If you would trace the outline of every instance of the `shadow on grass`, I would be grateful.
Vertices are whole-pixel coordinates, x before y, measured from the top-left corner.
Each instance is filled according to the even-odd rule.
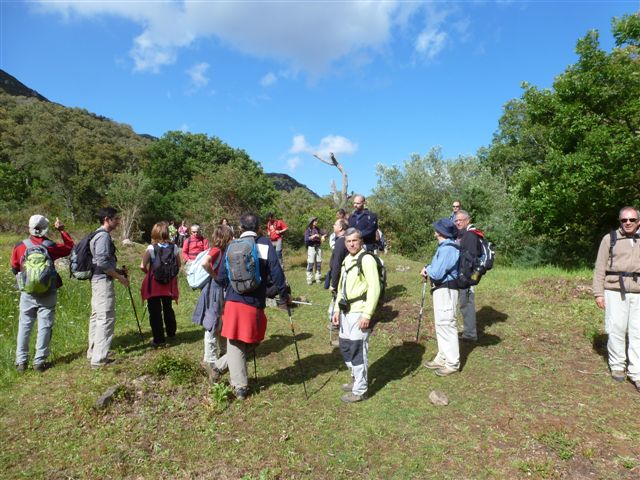
[[[384,305],[378,309],[375,314],[376,323],[387,323],[391,322],[397,318],[399,314],[399,310],[395,310],[389,305]]]
[[[403,342],[402,345],[395,346],[389,350],[386,354],[370,366],[369,371],[369,386],[368,393],[369,397],[373,396],[387,384],[391,381],[401,379],[409,375],[414,371],[419,368],[425,351],[424,345],[413,342]]]
[[[398,297],[402,296],[406,293],[407,289],[405,286],[401,285],[395,285],[385,290],[385,301],[390,301]]]
[[[608,362],[608,351],[607,349],[608,335],[604,333],[600,333],[593,336],[592,343],[592,347],[595,352],[599,355],[606,361]]]
[[[337,348],[334,348],[332,352],[321,354],[315,354],[304,357],[301,362],[302,372],[296,357],[292,356],[290,360],[290,366],[283,368],[268,376],[260,378],[258,382],[261,389],[266,389],[271,386],[280,383],[288,385],[300,385],[302,396],[302,378],[306,383],[308,392],[310,397],[321,390],[333,379],[333,375],[328,378],[322,385],[318,386],[313,385],[309,382],[318,376],[328,372],[337,372],[342,368],[346,368]]]
[[[256,350],[256,354],[257,358],[265,357],[272,353],[278,352],[293,344],[294,342],[292,335],[285,335],[275,334],[269,336],[269,338],[260,343]],[[296,333],[296,338],[298,342],[311,338],[313,335],[309,333]]]
[[[484,306],[476,313],[476,321],[478,337],[478,341],[473,343],[460,342],[460,370],[463,370],[469,356],[475,348],[487,347],[499,344],[502,340],[499,336],[485,333],[486,328],[496,323],[504,322],[508,319],[508,315],[489,306]]]

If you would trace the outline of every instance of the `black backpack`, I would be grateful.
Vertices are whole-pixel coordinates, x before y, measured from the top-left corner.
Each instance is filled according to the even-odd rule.
[[[380,287],[380,295],[376,307],[376,311],[385,303],[385,293],[387,281],[387,275],[384,263],[380,257],[369,251],[366,251],[357,258],[355,267],[358,271],[358,275],[362,275],[362,263],[365,255],[370,255],[375,259]],[[366,293],[359,297],[352,299],[345,299],[349,305],[357,301],[366,299]],[[354,267],[352,266],[349,270],[345,270],[345,275]]]
[[[87,280],[91,278],[93,274],[93,257],[90,248],[90,241],[102,230],[96,230],[86,236],[77,244],[73,248],[70,255],[70,261],[69,265],[70,273],[70,277],[80,280]]]
[[[484,233],[475,229],[470,230],[476,235],[478,243],[478,254],[476,257],[466,249],[460,248],[460,253],[458,265],[458,270],[459,274],[456,283],[458,288],[465,289],[478,284],[485,273],[493,267],[495,256],[495,249],[492,243],[486,240]]]
[[[165,284],[170,283],[172,279],[178,275],[178,268],[173,244],[170,244],[166,247],[161,247],[158,245],[153,245],[153,248],[155,257],[151,265],[151,273],[153,277],[158,283]]]

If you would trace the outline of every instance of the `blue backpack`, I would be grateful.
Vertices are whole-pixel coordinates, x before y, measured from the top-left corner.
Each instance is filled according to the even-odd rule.
[[[207,249],[198,254],[191,264],[187,273],[187,281],[189,286],[193,289],[203,289],[212,278],[209,274],[202,266],[203,259],[208,254],[209,250]],[[222,255],[221,253],[216,259],[213,266],[214,270],[218,268]]]
[[[247,236],[232,240],[226,251],[225,258],[225,264],[229,281],[233,290],[240,294],[243,294],[255,291],[262,282],[260,271],[260,265],[255,236]]]

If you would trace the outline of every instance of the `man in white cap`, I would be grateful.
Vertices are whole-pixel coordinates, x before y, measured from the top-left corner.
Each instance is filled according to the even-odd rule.
[[[49,229],[49,220],[41,215],[32,215],[29,220],[29,238],[20,242],[14,247],[11,258],[11,268],[17,279],[21,292],[19,310],[20,308],[16,353],[16,367],[19,373],[24,373],[28,363],[29,343],[30,333],[37,319],[38,329],[33,369],[41,373],[51,365],[47,361],[53,325],[55,320],[55,308],[57,300],[57,289],[63,284],[55,269],[54,260],[69,255],[74,245],[73,238],[64,230],[64,226],[57,217],[54,226],[60,233],[63,243],[56,243],[45,237]]]

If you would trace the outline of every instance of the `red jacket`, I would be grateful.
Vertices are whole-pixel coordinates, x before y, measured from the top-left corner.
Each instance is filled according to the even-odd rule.
[[[62,237],[63,243],[56,243],[53,245],[47,247],[49,254],[54,261],[59,258],[69,256],[74,245],[74,241],[65,230],[60,231]],[[23,241],[20,241],[14,248],[11,257],[11,268],[16,275],[21,269],[21,260],[27,248]],[[52,241],[46,237],[42,237],[30,236],[29,238],[34,245],[39,245],[46,240]]]
[[[182,254],[182,258],[186,261],[191,261],[196,258],[198,254],[205,250],[209,250],[209,244],[208,240],[199,235],[195,237],[192,235],[184,240]]]

